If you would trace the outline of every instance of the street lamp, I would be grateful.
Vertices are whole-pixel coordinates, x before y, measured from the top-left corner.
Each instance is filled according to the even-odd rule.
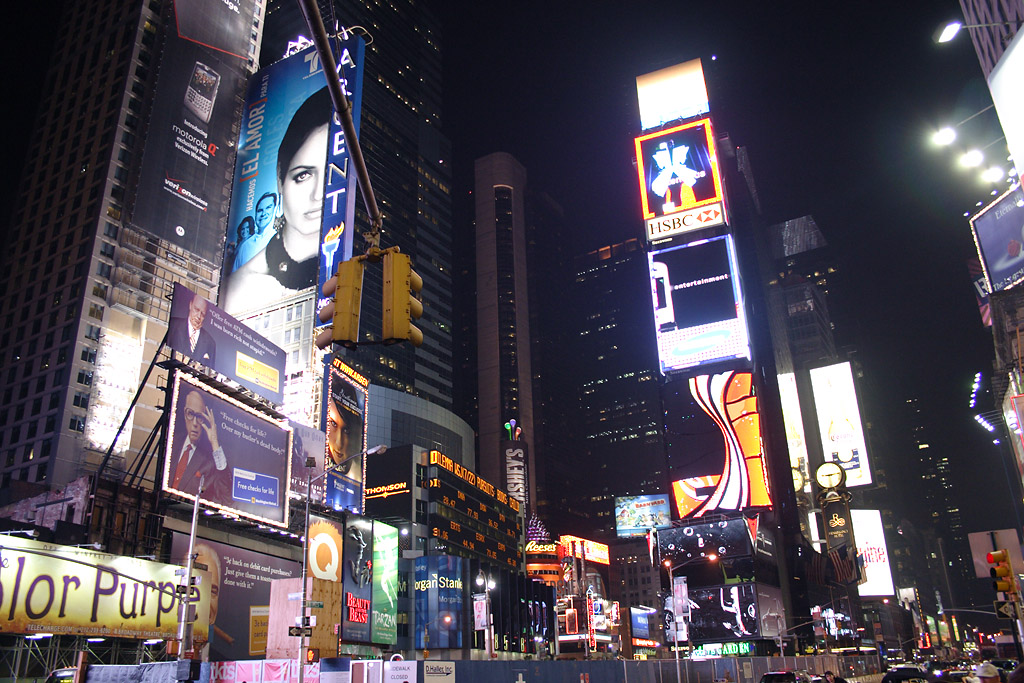
[[[452,620],[451,614],[444,614],[443,616],[439,616],[434,619],[429,621],[425,626],[424,633],[424,659],[429,659],[429,629],[430,625],[442,620],[446,626],[450,624]]]
[[[299,671],[298,683],[304,683],[304,678],[306,639],[306,629],[308,618],[308,602],[306,588],[307,580],[309,543],[308,538],[310,511],[311,485],[355,458],[383,453],[387,450],[386,445],[381,444],[348,457],[326,469],[314,479],[311,474],[311,469],[316,463],[314,457],[307,457],[305,464],[307,471],[307,481],[303,541],[301,582],[302,600],[301,604],[302,616],[300,627],[300,645],[298,653]]]
[[[664,560],[663,564],[669,571],[669,576],[670,580],[669,585],[673,601],[673,626],[675,646],[674,649],[677,681],[681,681],[680,663],[679,654],[679,636],[678,621],[681,613],[684,614],[689,610],[682,609],[678,602],[675,589],[674,574],[675,570],[681,568],[699,561],[701,562],[706,561],[713,562],[718,559],[717,555],[711,553],[704,557],[692,558],[678,565],[673,565],[672,560],[668,559]]]
[[[1005,22],[987,23],[971,25],[965,25],[957,21],[953,21],[946,25],[941,31],[935,39],[937,43],[944,43],[949,42],[954,39],[961,29],[965,28],[969,29],[1002,26],[1012,27],[1011,22]]]
[[[483,587],[485,591],[486,609],[487,615],[486,619],[485,640],[485,646],[488,660],[493,658],[493,623],[491,608],[490,592],[496,585],[493,579],[488,575],[486,578],[481,567],[475,580],[477,586]]]

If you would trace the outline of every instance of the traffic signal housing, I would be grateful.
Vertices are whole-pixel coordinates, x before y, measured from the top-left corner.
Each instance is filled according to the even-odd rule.
[[[365,264],[362,258],[357,257],[339,263],[335,276],[327,280],[323,286],[323,295],[333,297],[319,313],[320,322],[331,322],[331,327],[317,335],[316,345],[323,350],[335,342],[349,348],[355,347],[358,340],[363,274]]]
[[[993,579],[992,586],[996,591],[1006,593],[1009,599],[1017,600],[1017,596],[1016,583],[1014,579],[1012,568],[1009,561],[1008,552],[1004,549],[987,553],[986,559],[990,565],[990,575]]]
[[[320,661],[320,652],[318,648],[306,648],[306,663],[309,664],[315,663]]]
[[[423,342],[423,332],[413,325],[413,320],[420,318],[423,312],[422,302],[414,295],[422,290],[423,282],[421,277],[412,270],[411,259],[408,255],[388,250],[383,256],[383,343],[391,344],[407,340],[419,347]]]

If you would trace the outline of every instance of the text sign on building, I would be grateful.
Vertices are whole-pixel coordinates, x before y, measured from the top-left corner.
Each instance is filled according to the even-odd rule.
[[[880,510],[851,510],[852,521],[854,525],[858,557],[863,560],[865,580],[859,587],[859,592],[862,597],[887,596],[894,596],[894,587]]]
[[[1021,227],[1024,222],[1024,194],[1018,182],[969,220],[990,293],[997,292],[1013,286],[1024,280],[1024,237]]]
[[[643,213],[649,241],[657,241],[692,231],[724,224],[727,219],[718,161],[710,118],[703,118],[664,130],[640,136],[635,139],[636,157]]]
[[[867,450],[851,366],[849,361],[809,370],[818,422],[824,460],[838,462],[846,472],[846,487],[852,487],[872,484]]]
[[[505,460],[504,472],[505,476],[505,488],[509,495],[524,505],[528,504],[529,489],[527,468],[528,458],[526,441],[503,441],[501,445]]]

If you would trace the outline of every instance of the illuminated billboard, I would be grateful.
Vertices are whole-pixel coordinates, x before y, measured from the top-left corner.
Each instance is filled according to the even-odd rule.
[[[328,467],[337,467],[327,475],[327,504],[336,509],[344,509],[361,515],[363,508],[363,493],[366,441],[365,426],[368,413],[369,381],[337,357],[333,357],[329,366],[327,392],[324,400],[326,413],[320,423],[326,424],[326,439],[325,462]]]
[[[794,491],[810,494],[811,490],[808,455],[803,424],[803,419],[798,396],[795,373],[785,373],[777,375],[778,384],[792,472],[794,481]]]
[[[356,174],[349,172],[348,146],[336,123],[323,69],[312,45],[258,72],[251,78],[238,141],[220,305],[232,315],[269,308],[280,301],[323,282],[324,274],[335,270],[337,263],[351,256]],[[341,42],[341,80],[353,106],[353,119],[358,131],[363,40],[353,36]]]
[[[856,541],[858,557],[863,560],[865,581],[859,585],[859,594],[863,597],[888,596],[894,595],[894,587],[881,516],[879,510],[859,510],[855,509],[850,511]]]
[[[105,553],[83,548],[56,545],[13,536],[0,536],[0,633],[39,633],[136,638],[176,638],[178,626],[178,603],[175,587],[184,583],[177,566]],[[198,596],[197,617],[194,634],[198,640],[207,641],[211,609],[210,582],[206,572],[196,571]]]
[[[293,437],[291,455],[291,477],[290,496],[297,498],[304,498],[307,494],[307,483],[321,475],[325,469],[325,434],[320,430],[289,420],[288,423],[292,430]],[[312,482],[312,500],[320,501],[324,499],[324,482],[322,478],[317,482]],[[306,469],[306,460],[311,457],[315,461],[314,467]]]
[[[969,220],[990,293],[997,292],[1008,288],[1024,280],[1024,235],[1021,230],[1024,223],[1024,195],[1018,182]]]
[[[463,612],[462,605],[464,592],[463,575],[463,558],[443,554],[414,558],[415,576],[414,588],[415,602],[415,624],[414,649],[434,648],[439,649],[458,648],[462,646],[463,634],[462,618]],[[500,596],[509,594],[501,585],[496,593]],[[498,606],[497,597],[491,605]],[[495,618],[496,626],[499,619]]]
[[[1024,97],[1021,92],[1020,85],[1024,76],[1024,37],[1018,32],[1012,39],[989,74],[987,80],[992,99],[1006,142],[1010,157],[1020,166],[1019,160],[1024,158]]]
[[[810,377],[816,410],[824,460],[839,463],[846,472],[846,487],[852,487],[872,484],[865,439],[850,362],[810,369]]]
[[[714,554],[723,559],[752,555],[752,544],[747,522],[742,518],[731,518],[709,523],[690,524],[684,527],[674,527],[658,531],[658,547],[661,560],[670,559],[676,564],[707,557],[708,554]]]
[[[185,374],[179,372],[174,375],[163,479],[163,490],[195,501],[201,480],[203,487],[200,497],[204,504],[255,520],[282,527],[288,524],[288,490],[291,465],[291,429]]]
[[[718,641],[756,638],[759,634],[759,617],[756,585],[752,583],[741,583],[732,585],[705,587],[689,587],[690,610],[689,635],[693,641]]]
[[[647,534],[651,528],[662,529],[671,525],[671,514],[670,501],[668,495],[640,495],[615,497],[614,510],[617,537],[639,536]]]
[[[649,241],[661,240],[691,231],[725,224],[726,218],[723,190],[710,119],[704,118],[660,131],[640,136],[634,139],[643,213]]]
[[[285,352],[201,296],[179,283],[174,283],[167,337],[167,343],[171,348],[236,381],[248,389],[277,404],[283,403],[283,384],[285,372]]]
[[[712,511],[743,510],[754,507],[771,507],[772,499],[760,431],[760,417],[758,400],[754,392],[752,373],[748,372],[726,372],[713,375],[703,375],[688,379],[689,389],[695,401],[720,430],[722,438],[722,458],[702,457],[697,466],[705,473],[674,481],[672,487],[679,518],[700,517]]]
[[[639,76],[636,81],[641,127],[645,131],[679,120],[692,118],[709,113],[709,102],[701,60],[695,59]]]
[[[608,545],[569,535],[559,536],[559,544],[563,547],[560,556],[581,558],[588,562],[592,562],[605,565],[609,565],[609,549]]]
[[[258,46],[253,30],[254,1],[208,2],[201,0],[175,0],[159,65],[159,71],[130,223],[146,232],[173,243],[215,265],[221,259],[227,204],[223,191],[234,160],[234,132],[237,102],[244,92],[250,57]],[[128,112],[125,125],[132,129],[139,124],[134,115]]]
[[[732,359],[750,359],[750,349],[744,307],[739,283],[735,249],[731,236],[723,236],[648,253],[655,329],[661,372],[666,373]]]

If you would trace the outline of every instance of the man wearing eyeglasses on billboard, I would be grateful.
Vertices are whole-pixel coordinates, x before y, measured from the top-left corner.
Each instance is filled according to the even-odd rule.
[[[170,488],[184,493],[197,494],[200,475],[205,478],[202,498],[217,503],[225,504],[230,502],[228,463],[218,439],[218,430],[214,413],[207,405],[202,392],[197,389],[187,389],[178,414],[179,424],[184,424],[184,430],[176,426],[172,447],[173,451],[168,459],[168,484]]]

